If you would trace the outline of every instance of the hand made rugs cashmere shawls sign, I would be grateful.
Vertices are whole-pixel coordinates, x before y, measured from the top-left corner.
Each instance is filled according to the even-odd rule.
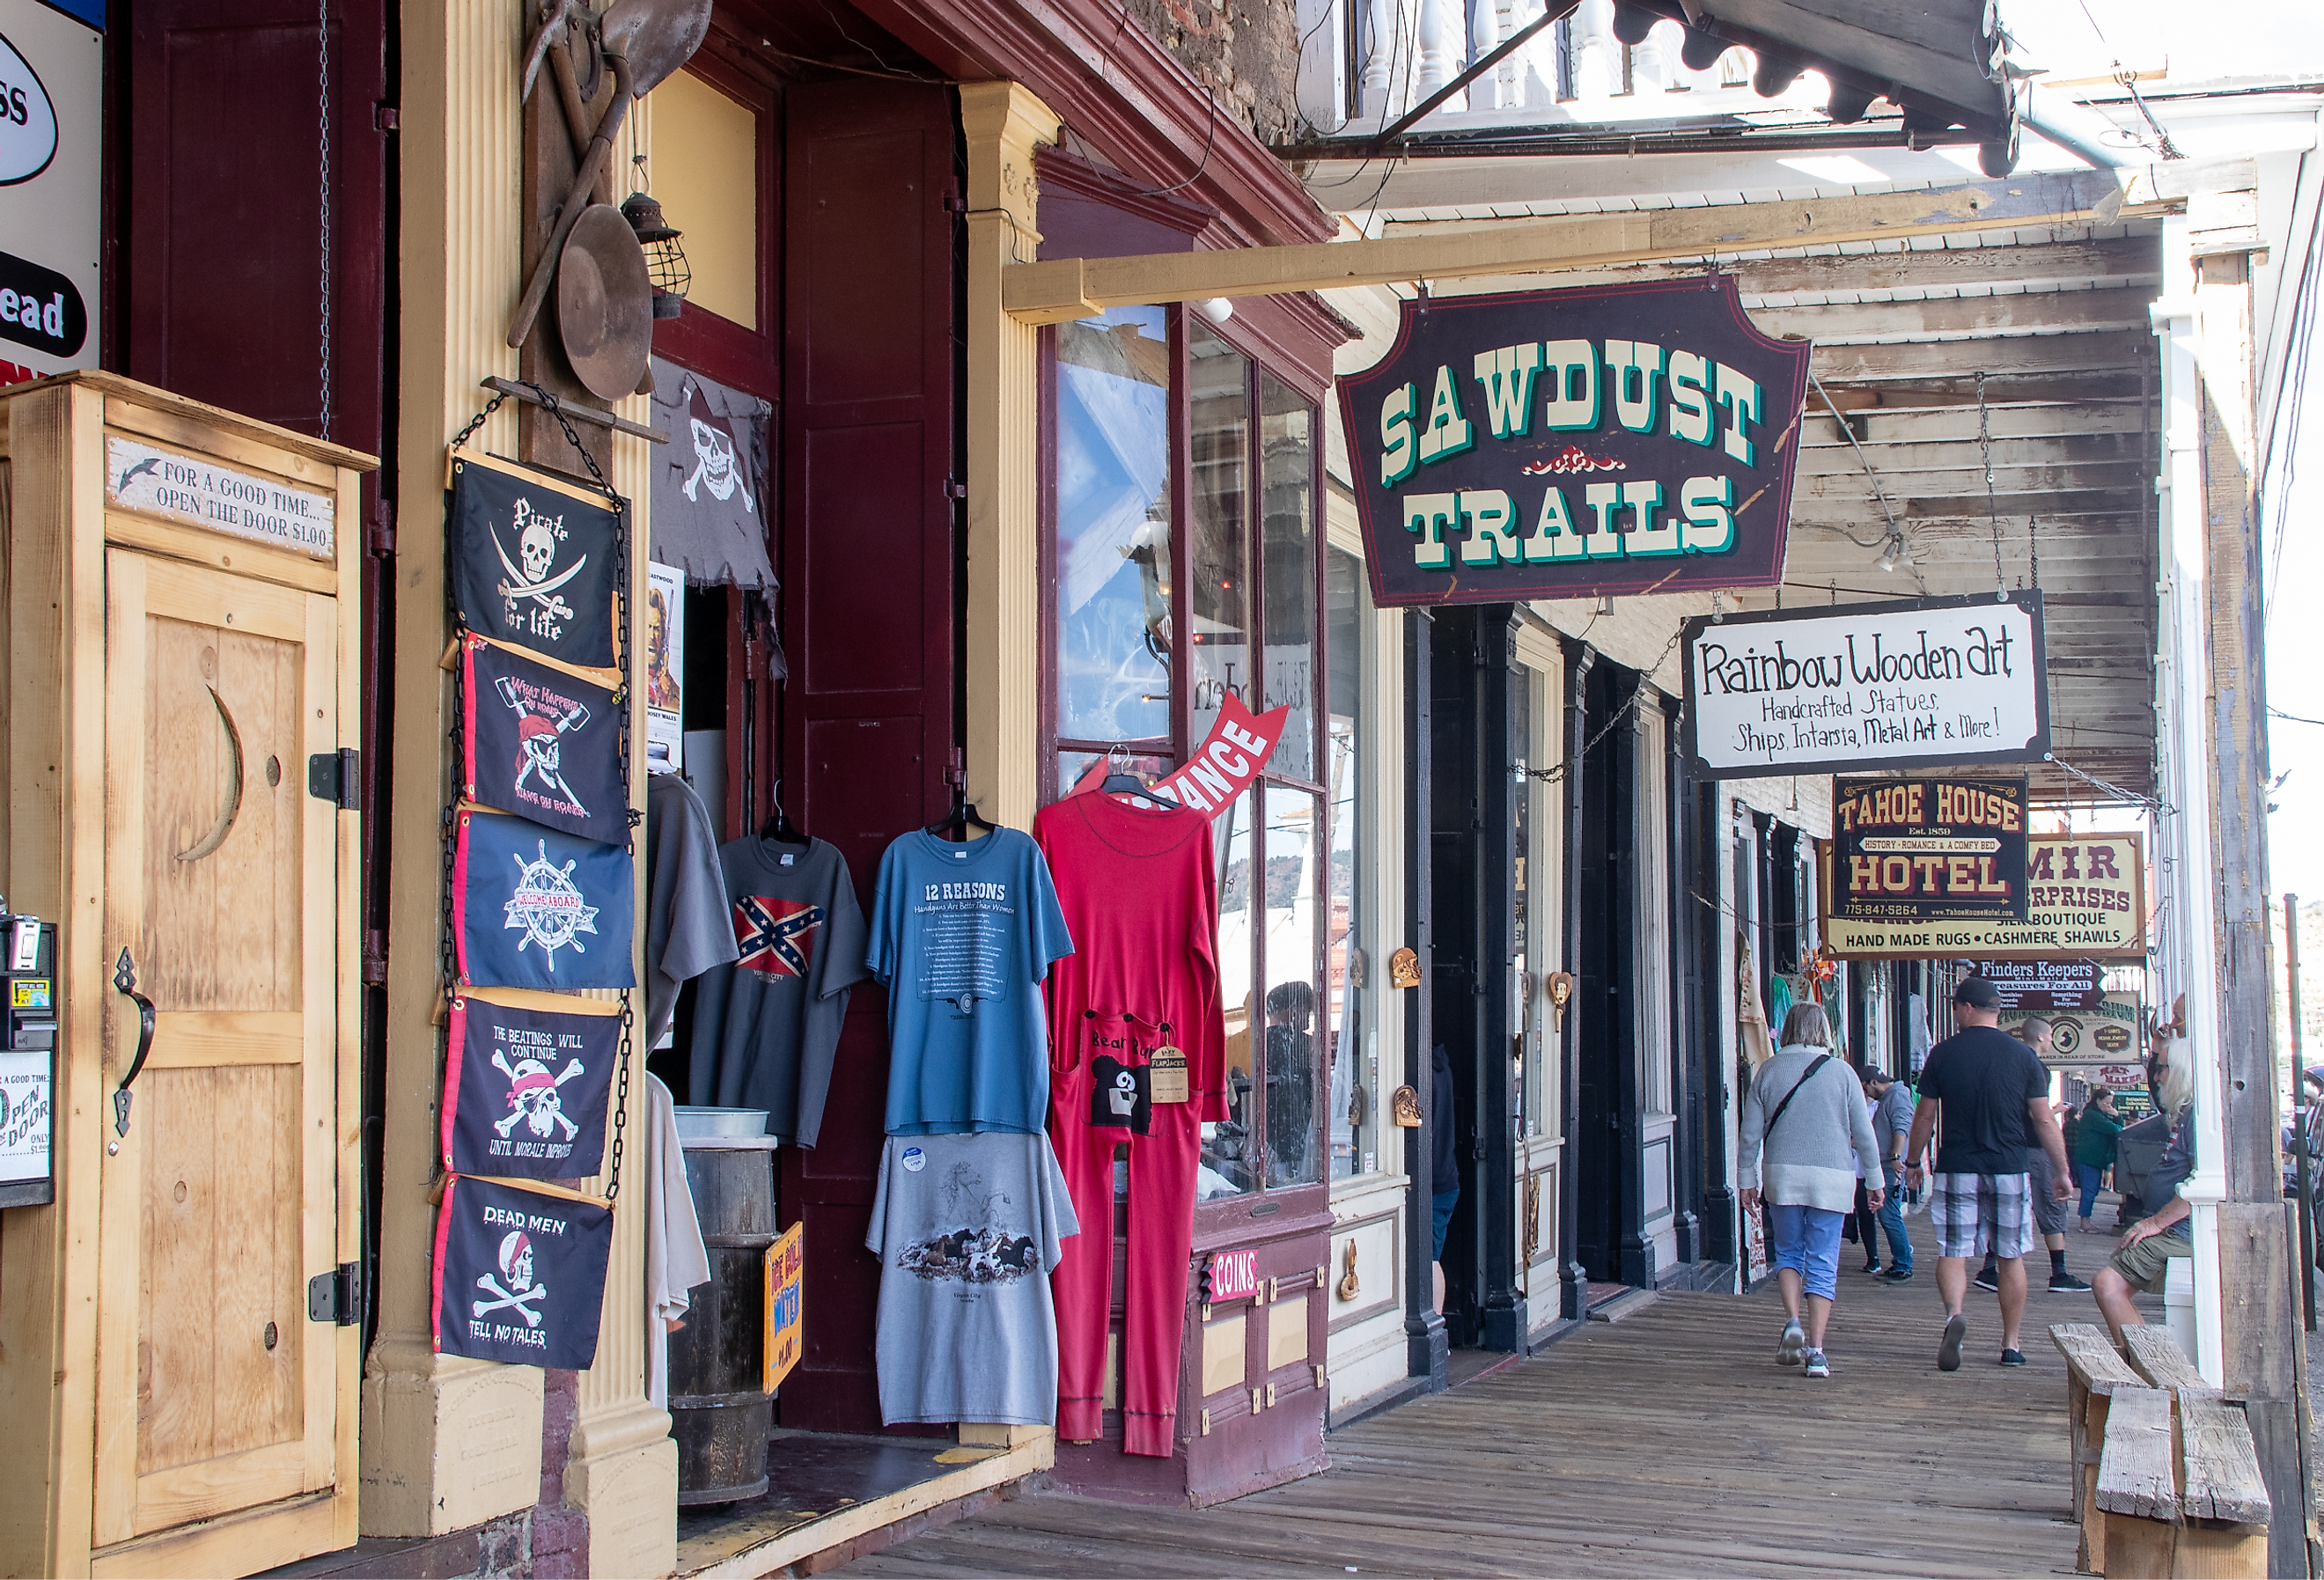
[[[466,629],[584,669],[610,669],[616,661],[615,612],[622,574],[618,519],[605,503],[503,461],[459,451],[451,464],[454,602]]]
[[[453,878],[454,929],[458,976],[465,984],[569,991],[633,987],[634,865],[627,850],[549,831],[517,818],[465,809],[458,814]]]
[[[445,1167],[453,1173],[568,1180],[594,1176],[601,1168],[609,1095],[621,1043],[618,1006],[608,1001],[571,1001],[577,1008],[602,1004],[604,1013],[566,1013],[498,1003],[478,993],[459,993],[451,1000],[441,1136]]]
[[[618,694],[471,634],[462,638],[466,799],[564,831],[609,844],[626,840],[628,808],[619,749],[622,720]]]
[[[595,1355],[613,1226],[613,1210],[604,1204],[456,1175],[446,1182],[435,1239],[433,1323],[435,1348],[440,1353],[544,1368],[586,1369]]]
[[[1766,337],[1746,318],[1731,276],[1403,302],[1399,334],[1383,362],[1338,383],[1374,601],[1383,606],[1462,604],[1773,585],[1781,574],[1811,345]]]

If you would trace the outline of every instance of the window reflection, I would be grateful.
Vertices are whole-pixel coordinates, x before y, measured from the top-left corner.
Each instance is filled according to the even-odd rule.
[[[1313,504],[1313,411],[1300,396],[1264,372],[1259,380],[1261,503],[1260,547],[1264,591],[1262,702],[1254,707],[1290,707],[1283,736],[1268,765],[1272,772],[1309,781],[1318,779],[1314,760],[1314,541]]]
[[[1252,1190],[1259,1185],[1253,1067],[1254,996],[1252,983],[1254,892],[1252,815],[1255,793],[1247,790],[1215,818],[1212,831],[1218,870],[1219,919],[1216,946],[1224,1021],[1229,1119],[1202,1125],[1201,1161],[1197,1179],[1197,1199],[1207,1200]]]
[[[1325,1015],[1329,1078],[1329,1168],[1333,1179],[1374,1172],[1379,1166],[1378,1082],[1365,1014],[1369,939],[1361,914],[1354,857],[1364,825],[1360,759],[1362,614],[1367,608],[1362,565],[1354,556],[1333,550],[1327,552],[1325,599],[1328,727],[1323,776],[1327,794],[1331,850],[1326,920]]]
[[[1315,1044],[1318,864],[1323,858],[1320,801],[1310,793],[1268,784],[1262,791],[1267,819],[1263,892],[1266,975],[1266,1123],[1268,1160],[1268,1184],[1272,1187],[1314,1183],[1321,1178],[1315,1131],[1314,1095],[1318,1066]]]
[[[1191,420],[1190,456],[1192,590],[1191,607],[1192,739],[1198,741],[1209,733],[1229,690],[1258,711],[1250,671],[1246,504],[1250,425],[1246,360],[1205,327],[1190,321],[1188,337]]]
[[[1170,568],[1169,464],[1169,345],[1164,308],[1143,306],[1115,309],[1097,318],[1059,326],[1056,334],[1056,624],[1060,735],[1102,741],[1166,737],[1169,733]]]

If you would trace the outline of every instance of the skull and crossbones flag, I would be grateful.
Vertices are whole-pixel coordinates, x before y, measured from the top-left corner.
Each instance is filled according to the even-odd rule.
[[[565,991],[635,987],[632,953],[634,911],[634,870],[626,850],[549,830],[529,821],[495,813],[464,809],[457,814],[452,884],[456,964],[459,979],[467,984]]]
[[[437,1352],[543,1368],[587,1369],[595,1356],[613,1227],[613,1209],[603,1203],[456,1174],[446,1181],[436,1233],[433,1269],[433,1341]]]
[[[499,459],[462,451],[453,459],[450,510],[454,600],[462,624],[472,632],[586,669],[609,669],[616,663],[616,598],[622,573],[617,517],[604,500]]]
[[[567,1000],[577,1009],[603,1009],[603,1013],[571,1013],[529,1007],[490,993],[466,991],[452,997],[440,1136],[447,1172],[524,1178],[572,1179],[595,1176],[602,1163],[611,1079],[619,1053],[618,1005],[610,1002]]]
[[[606,844],[626,840],[628,801],[621,767],[619,694],[471,633],[462,637],[466,799]]]

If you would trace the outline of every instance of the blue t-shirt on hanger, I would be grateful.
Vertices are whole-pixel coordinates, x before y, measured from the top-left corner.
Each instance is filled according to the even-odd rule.
[[[891,1135],[1043,1132],[1048,1113],[1047,1009],[1039,987],[1052,963],[1074,951],[1046,860],[1030,836],[1005,827],[978,839],[954,845],[918,829],[897,838],[882,857],[876,885],[866,966],[888,990],[890,1061],[886,1130]]]

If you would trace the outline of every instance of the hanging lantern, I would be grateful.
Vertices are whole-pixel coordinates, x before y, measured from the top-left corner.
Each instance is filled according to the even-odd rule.
[[[631,194],[620,209],[643,247],[653,290],[652,317],[657,319],[678,318],[691,278],[690,270],[678,239],[683,233],[669,225],[659,202],[641,191]]]

